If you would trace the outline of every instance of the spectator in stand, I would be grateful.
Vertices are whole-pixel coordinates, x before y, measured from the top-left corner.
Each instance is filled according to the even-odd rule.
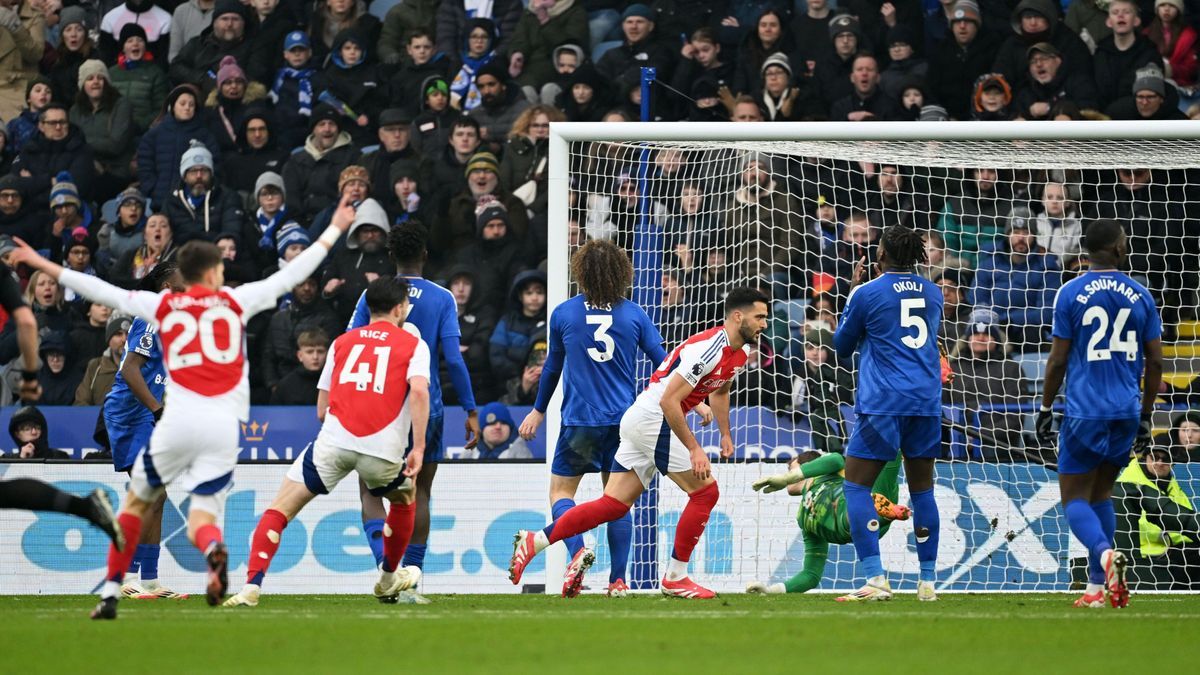
[[[65,250],[63,266],[73,271],[91,276],[98,276],[92,262],[97,244],[95,239],[88,232],[87,228],[78,225],[70,232],[70,238],[62,245]],[[69,290],[65,293],[66,299],[80,307],[84,307],[83,298],[74,292]]]
[[[776,54],[786,57],[795,51],[796,46],[789,27],[784,22],[784,12],[769,7],[756,18],[753,30],[748,31],[734,54],[734,76],[731,88],[735,94],[751,94],[764,88],[764,66],[768,58]],[[789,77],[792,72],[789,65]]]
[[[238,0],[217,0],[211,26],[198,36],[188,41],[171,61],[168,75],[174,84],[190,84],[199,88],[206,96],[216,85],[215,78],[224,57],[232,56],[240,63],[248,60],[252,43],[247,37],[246,26],[249,9]]]
[[[42,247],[48,238],[48,233],[45,226],[47,215],[44,209],[28,199],[16,176],[8,175],[0,177],[0,235],[19,237],[34,246]]]
[[[721,242],[722,247],[736,244],[739,248],[735,258],[739,267],[733,274],[742,278],[770,278],[774,292],[770,295],[777,298],[799,297],[802,282],[794,276],[798,270],[808,269],[808,260],[821,248],[813,235],[803,229],[804,206],[798,198],[786,192],[786,187],[772,177],[768,158],[752,155],[744,161],[740,177],[740,184],[734,192],[731,207],[728,211],[724,236],[730,237]]]
[[[924,11],[921,0],[897,0],[893,2],[881,2],[877,0],[849,0],[845,3],[839,2],[839,8],[857,17],[861,24],[861,31],[872,45],[886,45],[888,31],[894,27],[903,27],[912,37],[914,50],[923,44]]]
[[[119,258],[110,270],[109,277],[112,283],[123,288],[134,289],[142,278],[159,263],[173,259],[176,248],[173,240],[170,220],[164,214],[154,214],[147,219],[143,231],[143,243],[136,248],[129,250]]]
[[[239,234],[228,232],[219,232],[213,240],[221,254],[221,258],[224,272],[224,285],[234,288],[243,284],[255,281],[259,278],[258,269],[248,254],[244,255],[239,252]]]
[[[917,46],[915,37],[903,23],[888,30],[887,36],[888,62],[887,67],[880,73],[880,86],[887,95],[894,99],[900,99],[906,88],[915,84],[923,90],[929,74],[929,64],[927,60],[917,55],[915,50]]]
[[[1042,350],[1052,321],[1054,297],[1061,282],[1061,268],[1057,259],[1040,248],[1031,229],[1032,224],[1027,210],[1022,207],[1010,216],[1006,240],[993,249],[982,251],[973,291],[973,298],[977,307],[990,308],[1007,327],[1007,341],[1018,351],[1025,352]]]
[[[1197,76],[1200,71],[1200,56],[1197,49],[1198,33],[1188,20],[1183,0],[1156,0],[1154,4],[1155,18],[1143,32],[1156,47],[1166,66],[1166,73],[1179,87],[1190,90],[1194,90],[1199,81]]]
[[[798,413],[807,416],[812,432],[811,439],[813,447],[823,452],[842,452],[847,435],[840,406],[852,404],[854,397],[854,383],[851,371],[847,368],[838,368],[832,346],[833,335],[830,329],[816,328],[804,332],[804,350],[803,361],[793,378],[792,395],[792,407]]]
[[[1004,77],[997,73],[989,73],[983,75],[975,82],[971,102],[971,119],[985,121],[1004,121],[1013,119],[1014,115],[1012,91]]]
[[[269,95],[275,118],[279,125],[281,147],[288,150],[303,145],[306,137],[305,130],[311,128],[311,118],[316,99],[313,82],[317,72],[312,57],[311,43],[307,34],[301,31],[293,31],[286,36],[283,46],[284,63],[274,75]]]
[[[418,29],[407,37],[405,48],[406,57],[395,62],[395,70],[388,84],[391,107],[401,109],[407,116],[416,117],[423,108],[423,87],[430,77],[449,78],[453,67],[451,54],[435,52],[432,34],[426,31]]]
[[[1052,119],[1051,110],[1058,104],[1068,101],[1081,109],[1094,109],[1099,101],[1090,76],[1084,73],[1071,71],[1064,67],[1062,56],[1057,47],[1047,42],[1039,42],[1028,49],[1028,77],[1015,95],[1014,111],[1017,116],[1031,120],[1041,120]]]
[[[937,280],[947,271],[951,270],[956,271],[964,269],[968,266],[965,260],[953,252],[947,251],[943,235],[938,230],[930,230],[925,236],[926,263],[917,265],[917,272],[923,277],[930,280]]]
[[[488,359],[490,337],[496,325],[497,315],[495,309],[484,302],[485,295],[481,290],[475,268],[467,265],[459,265],[450,269],[446,276],[448,287],[455,299],[460,334],[460,350],[469,371],[476,401],[493,399],[494,383]],[[447,405],[456,404],[459,398],[443,361],[443,399]]]
[[[961,182],[960,194],[947,199],[937,224],[937,229],[943,234],[946,247],[964,260],[970,268],[975,266],[979,250],[999,241],[1006,225],[1011,206],[1011,198],[1007,193],[1007,185],[999,182],[999,172],[992,168],[976,168],[970,170],[971,180]]]
[[[1049,43],[1062,60],[1062,69],[1067,77],[1081,76],[1090,81],[1093,75],[1091,54],[1088,48],[1076,34],[1060,22],[1057,4],[1054,0],[1021,0],[1012,13],[1012,33],[1007,37],[996,54],[992,70],[1001,73],[1014,88],[1020,90],[1027,81],[1029,73],[1028,65],[1030,44]]]
[[[749,344],[750,350],[744,371],[739,375],[743,380],[745,386],[736,388],[733,392],[732,404],[741,407],[763,407],[778,415],[790,414],[792,409],[792,385],[782,358],[772,348],[769,341],[764,338],[758,342]]]
[[[511,378],[507,381],[504,394],[500,397],[499,401],[507,405],[531,406],[535,403],[541,376],[546,358],[547,344],[544,337],[537,340],[531,347],[520,375]]]
[[[356,29],[345,29],[337,34],[332,44],[333,50],[324,69],[314,78],[313,85],[319,100],[331,104],[344,115],[343,128],[348,130],[356,144],[360,146],[370,143],[373,139],[373,122],[388,103],[387,78],[381,68],[368,60],[369,51],[364,36]],[[337,3],[345,0],[330,0]]]
[[[420,222],[432,222],[435,218],[432,212],[432,200],[422,197],[421,173],[416,163],[401,160],[392,164],[388,170],[392,188],[389,192],[386,207],[394,225],[414,219]]]
[[[411,45],[411,37],[419,33],[429,39],[429,52],[433,54],[434,46],[432,40],[435,28],[437,8],[442,4],[440,0],[401,0],[388,10],[383,20],[378,48],[381,62],[391,66],[401,63],[406,52],[407,47]]]
[[[14,112],[7,125],[7,147],[10,153],[15,156],[27,141],[36,135],[38,128],[38,122],[41,110],[53,100],[54,96],[51,83],[44,77],[39,75],[30,81],[26,89],[25,100],[25,107],[18,112]],[[4,41],[0,35],[0,42]]]
[[[297,344],[304,333],[319,333],[326,338],[321,344],[322,348],[328,346],[327,336],[336,334],[343,328],[329,303],[320,297],[318,277],[313,276],[294,287],[290,294],[290,301],[278,311],[271,315],[263,342],[260,365],[265,386],[274,392],[282,378],[300,365],[300,356],[297,352]]]
[[[154,61],[148,50],[145,31],[136,23],[130,23],[121,29],[119,40],[121,52],[109,73],[112,86],[120,92],[123,98],[129,102],[136,131],[140,134],[148,130],[162,111],[170,89],[166,74]]]
[[[980,443],[984,461],[1001,462],[1021,461],[1023,458],[1008,451],[1001,444],[1014,448],[1022,448],[1023,421],[1021,412],[1009,412],[1003,406],[1019,404],[1028,394],[1020,365],[1006,356],[1003,330],[999,325],[981,321],[972,324],[952,355],[951,367],[955,374],[954,381],[944,388],[943,399],[946,403],[965,407],[969,412],[978,413],[977,421],[968,417],[967,426],[988,430],[995,441]],[[980,410],[986,405],[992,410]]]
[[[878,234],[865,210],[855,209],[849,212],[842,225],[840,238],[832,249],[826,248],[830,255],[823,255],[821,262],[822,271],[835,277],[840,287],[848,289],[854,267],[864,256],[871,260],[875,259],[873,251]]]
[[[1134,84],[1135,72],[1144,67],[1151,65],[1161,69],[1163,61],[1154,43],[1140,32],[1141,22],[1139,17],[1137,0],[1109,0],[1107,24],[1112,30],[1111,35],[1097,42],[1094,57],[1094,80],[1097,91],[1099,109],[1104,109],[1118,99],[1124,97]]]
[[[238,238],[245,218],[239,195],[215,183],[213,154],[202,144],[193,140],[192,146],[181,158],[179,170],[184,185],[170,195],[163,207],[163,211],[170,220],[176,242],[181,244],[194,239],[214,241],[221,232]]]
[[[851,78],[854,60],[861,53],[870,53],[871,46],[864,39],[858,19],[846,14],[838,14],[829,21],[828,30],[833,46],[833,50],[818,56],[814,74],[818,81],[827,108],[832,108],[835,103],[855,93]]]
[[[137,188],[129,187],[116,197],[117,217],[113,223],[104,223],[98,234],[100,248],[97,255],[98,267],[106,273],[115,260],[141,246],[143,242],[142,231],[145,224],[146,199]]]
[[[610,88],[608,84],[591,63],[584,63],[568,78],[568,85],[559,96],[554,105],[563,110],[568,121],[601,121],[611,104]]]
[[[534,217],[534,225],[529,232],[544,246],[544,237],[538,236],[548,230],[543,222],[548,212],[548,144],[550,123],[565,121],[565,116],[557,109],[547,105],[539,104],[526,109],[516,120],[511,128],[500,165],[499,182],[501,189],[518,196],[525,204],[528,210]]]
[[[117,39],[126,24],[135,24],[141,26],[148,36],[148,47],[157,62],[167,63],[169,54],[168,48],[172,15],[154,4],[154,0],[125,0],[124,4],[118,5],[106,13],[100,21],[100,53],[105,62],[113,63],[121,50]]]
[[[322,102],[314,109],[309,125],[310,133],[302,151],[294,153],[284,166],[282,174],[290,200],[288,204],[290,215],[303,225],[308,225],[320,210],[337,201],[338,197],[338,178],[343,170],[354,162],[359,153],[352,143],[350,134],[342,129],[343,117],[336,109]]]
[[[1106,111],[1112,119],[1150,120],[1180,120],[1188,118],[1176,105],[1178,98],[1174,85],[1168,86],[1157,66],[1151,65],[1137,71],[1132,90],[1133,96],[1127,96],[1116,100]]]
[[[3,0],[0,4],[0,55],[0,111],[0,119],[12,119],[21,111],[22,91],[29,98],[29,84],[39,79],[45,80],[38,75],[38,65],[44,54],[46,39],[46,24],[43,14],[27,0]]]
[[[447,151],[451,127],[456,120],[461,119],[459,111],[450,105],[450,95],[449,84],[446,79],[439,76],[430,76],[422,84],[421,110],[413,120],[411,138],[414,149],[430,162],[435,161],[442,153]]]
[[[123,316],[113,316],[107,323],[104,331],[106,346],[102,353],[88,361],[84,375],[77,388],[73,405],[80,406],[98,406],[103,404],[105,398],[112,387],[123,358],[126,339],[133,319]]]
[[[365,168],[356,164],[352,164],[344,169],[338,177],[338,197],[316,215],[308,229],[311,238],[316,239],[331,222],[335,210],[343,197],[349,197],[352,203],[361,202],[371,196],[371,178]]]
[[[655,30],[655,12],[643,3],[633,3],[626,7],[622,14],[622,27],[623,39],[620,45],[605,52],[595,64],[599,73],[610,82],[621,80],[628,75],[640,73],[640,67],[655,67],[659,78],[670,83],[675,59],[674,50],[659,42]]]
[[[517,426],[507,406],[503,403],[495,402],[483,406],[479,412],[481,430],[478,444],[473,448],[464,450],[460,458],[467,460],[478,460],[482,459],[493,460],[532,459],[532,453],[525,440],[520,437]]]
[[[516,242],[509,226],[509,213],[502,203],[492,199],[481,199],[476,211],[476,240],[456,253],[453,260],[456,265],[470,265],[476,271],[482,303],[496,312],[507,311],[506,293],[518,271],[523,267],[523,250]]]
[[[48,331],[58,335],[63,343],[59,350],[66,351],[65,342],[77,320],[77,315],[71,306],[66,302],[62,286],[51,276],[35,271],[31,275],[24,291],[25,302],[29,305],[37,321],[39,332],[44,342]]]
[[[499,62],[494,62],[482,68],[476,73],[475,82],[480,95],[480,104],[467,113],[479,122],[481,137],[494,154],[502,152],[510,130],[519,115],[532,105],[522,89],[510,81],[507,73]]]
[[[70,455],[66,451],[49,447],[48,434],[48,426],[44,415],[36,406],[28,405],[17,410],[10,419],[9,428],[9,433],[17,449],[16,456],[22,459],[69,459]]]
[[[463,191],[451,198],[444,223],[430,232],[430,240],[437,250],[458,250],[468,245],[474,238],[476,222],[475,213],[481,199],[490,195],[506,208],[509,233],[521,247],[526,247],[529,224],[525,203],[501,188],[499,178],[500,166],[491,152],[478,152],[471,157],[466,167],[467,184]]]
[[[806,72],[813,72],[817,60],[825,57],[832,48],[832,44],[829,29],[832,11],[828,0],[806,0],[803,12],[796,12],[792,20],[791,30],[797,51],[789,55],[799,68],[803,62]]]
[[[1071,31],[1078,35],[1089,49],[1094,51],[1097,44],[1111,35],[1112,30],[1108,24],[1107,2],[1103,0],[1073,0],[1067,8],[1064,23]]]
[[[221,60],[216,79],[216,86],[208,95],[205,102],[205,110],[209,128],[218,143],[221,154],[227,157],[235,153],[238,147],[239,137],[238,125],[245,112],[246,105],[265,100],[267,92],[265,86],[257,82],[249,82],[244,71],[235,58],[227,55]]]
[[[168,61],[174,61],[176,57],[185,44],[198,37],[212,25],[216,0],[185,0],[174,9],[170,27],[170,41]]]
[[[1049,179],[1043,186],[1041,192],[1042,212],[1037,216],[1035,228],[1038,246],[1058,259],[1063,268],[1069,268],[1081,254],[1081,239],[1083,226],[1078,207],[1081,192],[1076,185]]]
[[[1194,591],[1200,588],[1200,521],[1193,503],[1172,472],[1173,467],[1170,454],[1161,448],[1153,448],[1125,468],[1114,485],[1113,500],[1117,515],[1116,544],[1122,550],[1137,551],[1130,581],[1131,587],[1136,590],[1153,590]]]
[[[720,43],[717,38],[715,30],[709,27],[701,27],[692,33],[689,40],[681,48],[679,61],[673,76],[672,87],[680,91],[690,91],[702,82],[706,91],[733,91],[734,65],[732,61],[723,57]]]
[[[278,69],[283,63],[281,56],[287,36],[290,32],[303,27],[301,3],[285,2],[281,3],[277,0],[250,0],[252,11],[248,19],[255,24],[249,56],[243,64],[251,81],[266,85],[271,83]]]
[[[758,102],[751,97],[747,96],[739,96],[734,100],[734,104],[730,116],[730,121],[739,122],[764,122],[764,117],[762,109]],[[630,121],[626,119],[616,121]]]
[[[264,278],[284,267],[312,244],[312,240],[307,231],[295,223],[288,223],[278,231],[275,238],[277,258],[273,264],[265,268],[260,276]],[[281,302],[281,307],[291,300],[285,297]]]
[[[964,275],[962,270],[952,269],[947,269],[938,276],[934,280],[942,291],[944,301],[943,308],[943,318],[939,335],[945,345],[953,345],[967,336],[967,329],[970,323],[972,308],[967,300],[965,285],[962,281]]]
[[[108,345],[107,325],[112,317],[112,309],[99,303],[93,302],[86,302],[82,304],[85,313],[84,318],[76,323],[69,335],[68,344],[68,351],[73,354],[77,363],[82,364],[102,354]]]
[[[332,54],[337,53],[337,36],[343,31],[352,29],[362,38],[361,46],[365,49],[378,43],[382,25],[379,19],[370,13],[364,0],[323,0],[316,3],[309,24],[309,35],[311,36],[314,55],[318,62],[323,62]]]
[[[382,275],[394,275],[395,265],[389,258],[386,243],[390,225],[386,212],[376,200],[368,198],[358,206],[355,220],[348,230],[343,246],[334,251],[324,273],[323,280],[322,296],[330,301],[341,324],[345,324],[349,319],[359,298],[369,283]]]
[[[552,52],[553,74],[540,88],[537,100],[543,104],[553,106],[562,92],[570,88],[569,82],[572,75],[586,60],[584,49],[578,45],[569,43],[558,45]]]
[[[951,38],[940,43],[930,56],[929,80],[932,97],[947,109],[952,118],[962,120],[971,119],[974,88],[979,77],[989,72],[1000,40],[995,31],[982,30],[983,23],[978,5],[974,0],[959,0],[951,6],[950,23]]]
[[[445,54],[457,54],[470,37],[473,28],[478,25],[475,21],[481,19],[489,20],[492,24],[491,33],[499,38],[499,43],[491,46],[502,51],[507,50],[507,42],[515,34],[515,28],[521,17],[524,6],[520,0],[498,0],[482,5],[466,0],[442,0],[436,14],[436,27],[434,31],[437,37],[437,49]]]
[[[79,90],[68,116],[70,121],[82,131],[84,140],[94,153],[96,173],[92,196],[98,202],[106,201],[128,186],[133,180],[131,164],[135,148],[134,139],[135,130],[132,105],[111,83],[107,67],[99,60],[87,60],[78,69]]]
[[[507,383],[512,378],[520,378],[534,344],[540,339],[544,345],[546,333],[546,282],[545,274],[535,269],[518,274],[512,281],[508,295],[508,306],[498,322],[489,340],[489,360],[493,373],[498,381]]]
[[[64,261],[69,246],[74,243],[77,229],[83,229],[81,240],[86,239],[90,231],[96,227],[90,207],[83,204],[70,173],[62,172],[55,177],[49,200],[51,214],[53,219],[45,243],[52,259]],[[77,296],[72,291],[67,300],[74,301]]]
[[[214,162],[219,158],[219,149],[217,140],[205,125],[199,110],[200,94],[193,85],[180,85],[170,92],[164,102],[163,110],[155,124],[144,134],[138,144],[137,157],[137,175],[139,189],[149,197],[153,210],[161,210],[170,195],[180,184],[179,164],[185,152],[189,149],[192,140],[197,140],[214,152]]]
[[[900,120],[902,115],[898,102],[889,97],[879,87],[880,78],[877,59],[869,54],[860,54],[852,60],[850,79],[853,88],[850,94],[834,102],[830,112],[830,120],[837,121]]]
[[[325,365],[329,343],[329,335],[319,328],[304,331],[299,334],[295,342],[295,358],[299,365],[295,367],[281,379],[273,389],[270,401],[271,405],[297,405],[312,406],[317,403],[318,393],[317,385]]]
[[[792,67],[786,54],[774,53],[766,59],[762,67],[761,88],[757,93],[767,112],[766,118],[771,121],[821,120],[824,116],[824,106],[818,94],[812,89],[807,76],[793,79]]]
[[[461,47],[446,53],[455,53],[459,55],[459,68],[450,81],[451,105],[467,113],[481,104],[481,98],[476,83],[476,75],[496,59],[497,55],[495,48],[498,37],[495,25],[491,20],[484,18],[474,18],[468,24],[465,38]]]
[[[564,43],[577,44],[587,44],[589,34],[586,8],[573,0],[531,0],[522,14],[511,35],[502,34],[506,41],[505,51],[508,55],[508,73],[521,87],[526,88],[528,98],[532,99],[545,83],[549,82],[555,75],[553,56],[556,47]]]
[[[76,390],[82,380],[83,370],[75,366],[74,355],[69,355],[64,335],[56,330],[44,335],[40,341],[39,352],[43,365],[37,376],[43,392],[38,402],[47,406],[68,406],[73,404]]]
[[[1200,411],[1189,410],[1172,417],[1170,431],[1154,436],[1154,445],[1167,451],[1174,463],[1181,463],[1200,462]]]
[[[867,209],[873,227],[880,232],[893,225],[902,224],[918,231],[925,231],[930,227],[927,220],[930,209],[927,196],[916,190],[900,166],[890,163],[878,164],[871,189],[866,194]]]
[[[62,9],[59,19],[60,43],[54,53],[54,63],[49,73],[52,86],[62,100],[67,101],[73,100],[78,90],[78,69],[84,61],[95,58],[96,46],[88,35],[87,14],[83,7],[76,5]]]
[[[62,171],[69,172],[81,187],[83,196],[90,199],[94,188],[95,162],[93,152],[81,130],[69,122],[67,106],[52,101],[39,112],[38,132],[22,148],[11,168],[13,173],[19,175],[29,197],[39,201],[48,198],[53,178]]]
[[[717,233],[717,215],[711,204],[707,204],[702,183],[697,181],[687,181],[681,188],[677,204],[670,209],[671,215],[664,226],[665,250],[671,252],[674,266],[687,275],[696,267],[694,257],[703,243],[711,240]]]
[[[253,201],[255,184],[263,174],[270,173],[278,176],[290,157],[289,149],[279,144],[277,130],[272,114],[266,106],[256,104],[245,108],[238,124],[238,143],[235,151],[228,154],[218,173],[224,185]]]

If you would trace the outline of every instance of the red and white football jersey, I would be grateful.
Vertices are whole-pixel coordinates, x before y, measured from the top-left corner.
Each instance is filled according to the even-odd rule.
[[[329,392],[329,407],[318,439],[327,445],[400,463],[408,447],[411,416],[407,403],[410,381],[414,378],[430,379],[430,353],[426,344],[412,333],[387,321],[378,321],[345,333],[333,342],[317,388]]]
[[[649,385],[638,397],[634,405],[648,411],[657,411],[672,374],[678,374],[693,387],[692,392],[680,403],[685,414],[731,380],[744,369],[751,349],[748,344],[739,349],[733,348],[723,327],[719,326],[694,335],[671,351],[651,376]]]

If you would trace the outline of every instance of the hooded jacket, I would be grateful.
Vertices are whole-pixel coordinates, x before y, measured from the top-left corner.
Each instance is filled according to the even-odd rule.
[[[496,423],[503,423],[509,427],[510,433],[504,441],[494,446],[489,446],[481,437],[475,448],[464,452],[463,459],[485,459],[492,460],[525,459],[532,458],[532,453],[525,442],[519,435],[517,426],[507,406],[501,403],[495,402],[483,406],[479,411],[479,417],[481,428]]]
[[[474,268],[468,265],[455,265],[443,276],[447,283],[441,284],[448,288],[454,279],[464,277],[470,280],[472,290],[467,302],[458,312],[458,323],[460,331],[460,345],[468,349],[462,354],[470,375],[476,401],[493,399],[495,382],[489,366],[489,340],[498,320],[496,310],[486,304],[478,276]],[[445,361],[441,359],[440,364],[443,399],[447,405],[456,405],[459,399]]]
[[[348,29],[339,32],[335,38],[326,65],[313,80],[314,94],[322,97],[331,95],[353,111],[354,116],[366,115],[372,124],[365,127],[359,126],[353,117],[346,116],[343,126],[360,147],[374,142],[373,124],[388,103],[387,78],[381,68],[370,61],[375,43],[368,43],[362,33],[356,29]],[[349,65],[342,60],[340,50],[346,42],[354,42],[362,49],[362,58],[357,64]]]
[[[512,127],[518,116],[533,104],[526,98],[522,88],[515,82],[505,77],[501,80],[506,89],[500,99],[490,103],[482,99],[480,105],[469,111],[469,115],[478,121],[485,144],[502,145],[507,138]]]
[[[564,111],[568,121],[580,121],[591,122],[600,121],[610,108],[613,101],[612,88],[607,80],[601,76],[592,63],[586,62],[578,67],[566,81],[562,91],[556,99],[555,106]],[[593,90],[592,98],[585,104],[578,103],[573,95],[574,84],[585,84]]]
[[[88,363],[83,378],[76,389],[74,405],[91,406],[97,406],[102,405],[107,394],[113,386],[120,365],[121,359],[114,359],[110,349],[106,349],[101,355],[91,359]]]
[[[83,133],[77,126],[69,123],[66,138],[54,142],[40,132],[34,135],[22,148],[11,168],[12,173],[19,174],[23,169],[33,175],[21,179],[29,198],[38,201],[48,201],[52,178],[62,171],[70,172],[80,190],[81,197],[91,200],[95,173],[94,154]]]
[[[414,118],[424,110],[424,90],[434,77],[445,79],[448,83],[451,78],[453,65],[451,58],[442,52],[436,52],[426,64],[417,65],[406,59],[402,62],[388,82],[389,105],[403,110]]]
[[[277,143],[277,125],[270,111],[266,107],[253,106],[243,111],[238,126],[238,142],[236,151],[228,155],[217,175],[225,186],[244,194],[250,195],[249,202],[256,205],[254,187],[258,177],[267,172],[281,173],[290,155],[289,151]],[[268,140],[265,146],[259,149],[253,149],[248,145],[246,129],[252,120],[260,120],[266,123],[268,130]]]
[[[294,218],[303,225],[309,224],[314,216],[325,207],[337,201],[339,196],[337,187],[340,174],[345,168],[354,162],[359,153],[352,143],[350,135],[341,131],[331,148],[324,151],[319,150],[310,135],[305,143],[303,150],[293,153],[284,166],[282,174],[286,188],[288,208]]]
[[[369,283],[366,276],[369,272],[381,276],[395,274],[395,264],[390,258],[385,244],[372,254],[361,249],[355,239],[356,232],[363,226],[371,225],[382,229],[385,235],[390,231],[390,224],[386,212],[376,200],[367,198],[358,208],[355,220],[348,231],[343,245],[330,255],[331,261],[324,274],[322,286],[332,279],[340,279],[344,282],[330,295],[324,296],[332,301],[341,325],[348,321],[358,299]]]
[[[410,143],[417,152],[428,158],[435,157],[445,149],[448,143],[449,127],[460,114],[458,110],[448,103],[440,113],[426,106],[424,91],[438,81],[447,79],[437,75],[431,75],[423,80],[420,86],[420,112],[414,119],[410,136]]]
[[[1102,109],[1118,99],[1128,95],[1134,85],[1137,70],[1151,64],[1161,69],[1163,61],[1154,43],[1139,32],[1135,32],[1135,42],[1128,50],[1122,51],[1117,48],[1114,36],[1110,36],[1098,43],[1093,57],[1094,79],[1099,100],[1098,107]]]
[[[181,182],[179,168],[181,158],[190,145],[191,140],[200,140],[213,155],[214,165],[219,165],[221,154],[219,143],[206,126],[200,108],[192,119],[182,122],[176,119],[170,111],[171,104],[183,91],[176,87],[164,102],[165,112],[160,122],[143,135],[137,150],[137,176],[142,193],[150,198],[154,209],[161,208],[170,194]]]
[[[505,382],[511,378],[520,376],[529,354],[533,342],[539,337],[544,338],[547,328],[546,310],[544,305],[541,311],[532,317],[526,316],[523,311],[520,296],[523,289],[530,283],[539,282],[545,287],[546,275],[538,270],[530,270],[518,274],[513,280],[509,288],[508,300],[509,308],[497,324],[489,341],[489,357],[493,372],[499,381]]]
[[[509,308],[506,291],[510,288],[510,282],[523,267],[523,249],[516,241],[511,227],[507,228],[505,236],[494,240],[484,240],[483,235],[483,228],[477,224],[475,240],[457,251],[452,262],[457,265],[471,266],[475,271],[478,281],[477,292],[481,304],[491,308],[498,315]]]
[[[472,21],[467,15],[464,3],[455,1],[449,2],[444,0],[437,11],[436,22],[437,50],[449,54],[457,54],[464,44],[473,26]],[[524,8],[523,0],[493,0],[491,16],[500,38],[499,42],[492,45],[495,49],[506,50],[508,37],[513,35]]]
[[[200,87],[206,95],[216,87],[215,75],[219,68],[220,61],[226,56],[234,56],[239,64],[249,64],[252,45],[249,32],[251,25],[247,24],[246,31],[240,41],[227,43],[219,40],[214,36],[211,25],[199,36],[186,43],[171,62],[168,74],[171,81],[176,84],[190,83]]]
[[[522,86],[538,87],[554,78],[556,74],[552,58],[555,48],[563,43],[588,44],[590,37],[588,25],[588,12],[581,0],[557,0],[549,9],[549,19],[543,24],[532,10],[525,8],[505,48],[505,54],[522,53],[525,65],[515,81]]]
[[[265,102],[268,93],[265,86],[255,81],[249,81],[246,86],[243,98],[239,101],[234,101],[224,98],[216,88],[209,93],[204,104],[208,128],[217,139],[223,155],[231,155],[238,150],[241,135],[243,118],[248,108],[256,103]]]
[[[9,432],[19,455],[19,451],[21,444],[17,437],[17,431],[19,427],[27,423],[32,423],[40,427],[41,433],[38,439],[33,441],[35,448],[33,459],[69,459],[70,455],[62,450],[51,448],[48,441],[48,427],[45,416],[37,407],[31,405],[22,407],[15,412],[10,420]]]
[[[1000,46],[993,62],[993,70],[1002,74],[1014,89],[1018,89],[1029,80],[1027,49],[1038,42],[1048,42],[1054,45],[1062,55],[1063,62],[1060,71],[1081,75],[1090,80],[1092,76],[1092,57],[1088,48],[1078,36],[1058,20],[1059,12],[1057,5],[1053,0],[1021,0],[1011,14],[1012,33]],[[1026,10],[1035,11],[1048,19],[1050,26],[1048,32],[1037,34],[1022,34],[1020,16]]]
[[[311,303],[304,304],[298,303],[293,294],[291,303],[271,316],[263,344],[261,365],[264,383],[268,387],[275,387],[284,376],[300,365],[295,356],[297,349],[297,339],[302,332],[313,329],[322,329],[331,339],[339,334],[344,325],[339,322],[332,307],[318,294]]]
[[[110,84],[122,93],[122,98],[128,101],[131,107],[133,119],[136,129],[142,132],[149,129],[162,109],[163,103],[171,89],[166,75],[157,65],[144,60],[133,64],[119,64],[109,66]]]

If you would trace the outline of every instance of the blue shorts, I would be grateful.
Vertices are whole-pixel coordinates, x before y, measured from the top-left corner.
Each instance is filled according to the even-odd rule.
[[[1105,463],[1121,468],[1129,463],[1132,448],[1140,423],[1139,418],[1108,420],[1080,419],[1067,417],[1062,420],[1059,431],[1058,473],[1063,474],[1079,474],[1086,473]]]
[[[900,452],[907,458],[937,459],[941,453],[941,419],[936,416],[912,416],[859,414],[845,451],[846,456],[888,462],[896,459]]]
[[[582,426],[562,426],[552,462],[552,474],[560,476],[580,476],[584,474],[622,470],[613,468],[614,458],[620,443],[620,425],[598,427]]]
[[[438,463],[444,459],[444,444],[443,440],[444,424],[444,417],[441,415],[429,417],[427,428],[425,452],[423,458],[423,463]]]
[[[104,421],[108,436],[115,472],[127,472],[131,470],[140,452],[149,446],[150,438],[155,426],[153,414],[147,410],[145,416],[131,420],[115,420],[105,413]]]

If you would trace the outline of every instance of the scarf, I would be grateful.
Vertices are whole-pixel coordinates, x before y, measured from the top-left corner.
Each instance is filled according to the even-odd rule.
[[[287,79],[296,79],[298,84],[298,93],[297,97],[299,106],[298,113],[303,116],[312,116],[313,92],[311,80],[316,71],[310,68],[298,69],[284,66],[279,72],[273,85],[269,96],[273,104],[278,104],[280,92]]]
[[[266,216],[260,207],[256,213],[256,220],[262,234],[257,246],[264,250],[275,251],[275,235],[280,226],[288,222],[287,217],[287,208],[285,203],[273,218]]]
[[[118,56],[117,62],[118,68],[128,71],[133,69],[142,64],[153,63],[153,54],[148,51],[145,51],[142,59],[135,61],[129,61],[123,53]]]
[[[475,74],[481,69],[492,61],[495,56],[495,51],[492,51],[482,57],[474,58],[465,53],[462,55],[463,64],[450,86],[452,94],[457,96],[461,104],[460,109],[465,112],[478,107],[482,101],[480,94],[475,84]]]

